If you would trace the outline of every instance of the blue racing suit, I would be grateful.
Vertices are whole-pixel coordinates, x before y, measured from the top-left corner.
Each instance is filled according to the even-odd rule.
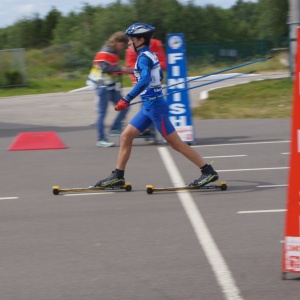
[[[144,47],[138,51],[138,57],[134,69],[134,74],[137,80],[137,84],[133,88],[124,98],[129,101],[140,95],[142,99],[143,103],[141,110],[136,114],[130,122],[130,124],[142,132],[149,127],[152,122],[163,137],[169,135],[176,130],[170,121],[168,116],[169,110],[167,103],[163,96],[161,84],[161,80],[163,79],[163,73],[156,55],[150,51],[149,47]]]

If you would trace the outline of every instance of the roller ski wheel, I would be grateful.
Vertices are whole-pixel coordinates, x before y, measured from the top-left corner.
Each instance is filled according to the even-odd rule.
[[[95,193],[99,191],[113,191],[124,190],[128,192],[132,190],[132,187],[131,183],[127,183],[121,186],[111,186],[103,187],[83,188],[61,188],[58,186],[53,186],[52,189],[53,194],[56,195],[68,193]]]
[[[154,187],[151,185],[147,185],[146,188],[147,194],[152,194],[154,190]]]
[[[130,184],[125,184],[124,187],[126,191],[131,191],[132,189],[132,185]]]
[[[220,182],[222,183],[218,184],[218,187],[223,191],[227,190],[227,183],[225,182]]]
[[[58,186],[53,186],[52,191],[54,195],[58,195],[60,191],[60,187]]]
[[[173,187],[169,187],[163,188],[165,187],[156,188],[152,185],[148,185],[146,186],[146,190],[147,194],[153,194],[153,192],[159,192],[174,191],[193,190],[220,190],[224,191],[227,190],[227,182],[221,182],[218,184],[211,184],[203,186],[197,187],[198,186],[193,186]]]

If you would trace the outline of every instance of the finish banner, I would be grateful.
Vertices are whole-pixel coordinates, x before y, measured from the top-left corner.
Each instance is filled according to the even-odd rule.
[[[297,51],[295,61],[295,73],[293,91],[293,104],[291,134],[290,157],[287,202],[287,208],[285,224],[285,232],[283,252],[283,275],[287,272],[300,272],[300,86],[299,82],[300,78],[300,29],[298,26],[297,31]]]
[[[187,78],[187,74],[186,55],[184,35],[182,34],[169,34],[167,37],[167,44],[166,48],[167,56],[167,72],[168,76],[167,83],[167,101],[169,108],[169,117],[181,139],[186,142],[194,142],[194,130],[192,122],[192,117],[189,100],[188,87],[186,82]]]

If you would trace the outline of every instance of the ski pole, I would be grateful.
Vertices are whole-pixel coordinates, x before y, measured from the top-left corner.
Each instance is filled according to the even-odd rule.
[[[259,59],[245,63],[228,68],[221,70],[208,74],[197,77],[184,81],[167,86],[163,87],[163,89],[169,88],[173,86],[180,85],[178,84],[186,83],[200,79],[208,77],[213,75],[220,74],[225,72],[243,67],[249,65],[267,60],[272,58],[271,56],[269,57],[267,57]]]
[[[176,91],[170,93],[165,96],[167,96],[180,92],[188,90],[197,88],[208,85],[220,82],[226,80],[236,78],[241,76],[244,75],[250,74],[254,72],[255,71],[251,71],[249,72],[236,74],[228,77],[219,79],[209,82],[192,87],[190,87]]]
[[[136,104],[141,103],[148,101],[154,100],[159,98],[164,97],[177,93],[184,91],[201,87],[212,84],[217,83],[222,81],[239,77],[243,75],[249,74],[254,72],[255,71],[251,71],[249,72],[236,74],[228,77],[219,79],[202,84],[196,86],[183,89],[178,90],[165,95],[156,96],[156,97],[147,98],[143,100],[138,101],[128,104],[131,106]]]

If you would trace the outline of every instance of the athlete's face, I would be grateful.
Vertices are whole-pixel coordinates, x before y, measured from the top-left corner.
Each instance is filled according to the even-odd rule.
[[[142,38],[133,37],[129,37],[128,47],[129,46],[132,50],[136,50],[134,48],[135,45],[135,48],[138,48],[144,44],[144,38],[140,37]]]

